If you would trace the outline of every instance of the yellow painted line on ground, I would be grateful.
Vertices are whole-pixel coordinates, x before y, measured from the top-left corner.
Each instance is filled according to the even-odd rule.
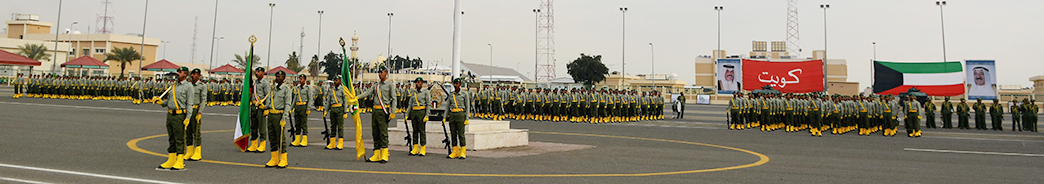
[[[694,170],[644,173],[615,173],[593,174],[493,174],[471,173],[441,173],[419,172],[385,171],[338,169],[299,167],[286,167],[289,169],[315,171],[356,173],[373,174],[411,175],[432,176],[451,176],[474,177],[621,177],[650,176],[671,175],[710,172],[740,169],[753,167],[762,165],[770,161],[769,157],[763,154],[744,149],[718,145],[685,141],[662,139],[636,137],[578,133],[552,132],[529,131],[530,133],[559,135],[582,136],[627,139],[666,142],[719,148],[737,151],[754,155],[760,157],[757,162],[741,165],[726,167]],[[160,134],[133,139],[126,143],[131,150],[151,155],[165,157],[166,155],[142,149],[136,144],[143,140],[166,136],[165,134]],[[253,167],[264,167],[264,165],[208,160],[200,160],[200,162]],[[230,132],[233,130],[216,130],[212,131],[203,131],[200,133],[209,133]]]

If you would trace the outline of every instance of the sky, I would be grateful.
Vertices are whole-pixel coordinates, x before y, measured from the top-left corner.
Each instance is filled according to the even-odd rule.
[[[303,29],[303,54],[307,60],[319,50],[339,53],[338,36],[348,39],[356,32],[359,37],[359,60],[369,61],[388,52],[389,12],[395,13],[391,18],[391,51],[393,55],[407,55],[445,66],[451,60],[453,0],[386,0],[376,1],[354,0],[220,0],[218,6],[215,30],[215,0],[149,0],[145,36],[171,42],[159,48],[160,57],[176,62],[191,62],[194,23],[198,23],[195,63],[210,63],[213,36],[224,37],[215,49],[214,66],[226,64],[249,48],[248,36],[258,36],[255,51],[265,65],[271,57],[272,67],[282,65],[290,53],[299,49]],[[842,58],[848,61],[848,81],[859,82],[862,89],[872,84],[871,61],[875,58],[884,61],[943,61],[942,23],[945,23],[946,59],[951,61],[987,59],[997,60],[998,84],[1031,86],[1030,77],[1044,74],[1037,66],[1044,64],[1036,54],[1044,45],[1044,22],[1036,19],[1044,16],[1044,1],[1025,0],[979,1],[950,0],[942,7],[944,22],[940,21],[940,7],[932,0],[862,0],[858,1],[816,0],[798,0],[801,57],[810,57],[811,51],[824,49],[824,11],[819,5],[830,4],[826,12],[827,49],[829,58]],[[702,0],[562,0],[554,2],[556,67],[556,76],[567,76],[565,64],[582,54],[600,55],[610,71],[619,71],[626,59],[627,74],[648,74],[655,68],[656,74],[676,74],[691,85],[694,80],[694,59],[701,55],[710,55],[717,46],[717,12],[712,7],[720,5],[721,48],[731,54],[745,54],[751,50],[751,41],[783,41],[786,37],[787,0],[706,1]],[[462,0],[462,61],[470,63],[491,63],[500,67],[517,68],[522,74],[533,76],[535,57],[535,15],[531,10],[540,7],[540,0]],[[104,0],[68,0],[62,6],[60,30],[66,30],[73,21],[80,22],[71,29],[83,32],[101,26],[94,21],[104,12]],[[146,4],[144,0],[114,0],[109,10],[115,21],[114,34],[141,33]],[[42,21],[57,22],[59,0],[0,0],[0,14],[9,15],[16,13],[40,15]],[[318,10],[322,10],[322,38],[318,37],[320,24]],[[624,16],[626,20],[626,41],[622,32]],[[625,17],[619,7],[628,7]]]

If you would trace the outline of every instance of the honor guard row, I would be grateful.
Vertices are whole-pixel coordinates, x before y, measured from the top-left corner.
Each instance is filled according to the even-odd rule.
[[[79,76],[35,75],[27,78],[20,74],[13,83],[15,86],[13,98],[29,97],[34,98],[88,100],[121,100],[130,101],[135,104],[148,103],[153,103],[153,98],[159,96],[163,91],[176,83],[176,78],[146,78],[134,77],[130,78]],[[207,101],[206,106],[227,106],[231,105],[238,106],[237,102],[242,84],[240,80],[232,82],[226,79],[219,80],[212,78],[208,80],[198,79],[198,83],[208,86],[202,95]]]
[[[530,89],[516,86],[484,85],[481,90],[475,88],[470,94],[475,99],[472,103],[475,108],[474,116],[478,118],[496,120],[508,119],[582,123],[608,123],[631,122],[663,119],[664,98],[657,92],[642,92],[610,89],[592,90],[580,88],[564,89],[552,89],[540,88]]]

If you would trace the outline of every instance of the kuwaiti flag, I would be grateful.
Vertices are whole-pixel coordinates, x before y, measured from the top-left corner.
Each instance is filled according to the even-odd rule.
[[[890,95],[897,95],[905,92],[911,88],[916,88],[930,96],[954,96],[964,94],[965,76],[961,62],[898,62],[874,61],[874,76],[873,89],[875,94]]]
[[[235,124],[234,139],[233,144],[241,151],[246,151],[249,143],[250,131],[250,117],[249,104],[251,100],[250,96],[253,91],[251,86],[252,84],[253,69],[248,67],[244,69],[246,70],[243,80],[243,85],[241,91],[242,91],[240,99],[241,99],[236,122]],[[253,66],[252,59],[254,47],[255,38],[252,34],[250,38],[251,45],[247,57],[247,66]]]

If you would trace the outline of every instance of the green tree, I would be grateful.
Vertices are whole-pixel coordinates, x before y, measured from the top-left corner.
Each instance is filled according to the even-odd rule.
[[[119,77],[123,77],[127,64],[137,60],[144,60],[140,53],[136,51],[133,47],[128,47],[124,48],[113,48],[112,52],[104,54],[106,55],[105,62],[112,61],[116,61],[120,66],[121,72]]]
[[[574,82],[583,83],[586,87],[605,80],[605,75],[608,74],[608,70],[601,61],[601,55],[586,55],[581,53],[580,57],[573,61],[567,64],[568,74],[573,78]]]
[[[253,68],[253,67],[259,65],[257,64],[261,58],[257,55],[253,55],[251,62],[252,61],[248,66],[248,62],[245,56],[247,56],[249,51],[248,51],[243,54],[244,55],[236,54],[235,55],[235,59],[231,60],[239,67],[237,68],[241,69],[245,71],[254,69]]]
[[[319,72],[319,67],[320,67],[319,63],[319,59],[317,55],[313,55],[311,62],[308,64],[309,72],[312,78],[313,77],[317,77]]]
[[[285,62],[286,68],[296,73],[300,73],[306,67],[299,63],[299,57],[296,53],[296,51],[291,53],[288,57],[289,57]]]
[[[17,54],[27,57],[34,60],[41,61],[51,61],[52,54],[46,53],[47,49],[44,45],[40,44],[31,44],[27,43],[22,46],[18,46],[18,50]]]
[[[343,61],[343,58],[341,54],[336,54],[331,51],[326,55],[324,57],[324,61],[320,62],[319,64],[324,67],[323,71],[328,75],[328,80],[333,79],[333,77],[341,74],[341,70]]]

